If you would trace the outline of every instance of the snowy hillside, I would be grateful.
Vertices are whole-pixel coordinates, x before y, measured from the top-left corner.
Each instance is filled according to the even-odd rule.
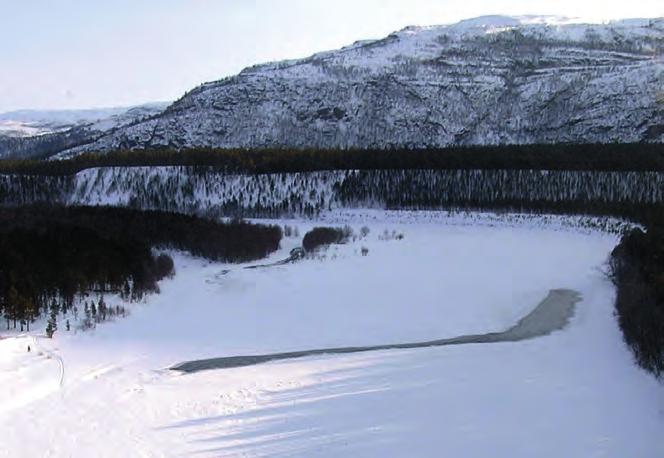
[[[0,114],[0,135],[29,136],[56,132],[78,126],[86,126],[93,130],[102,131],[125,125],[130,122],[159,113],[164,110],[169,103],[151,103],[129,107],[120,107],[93,109],[69,110],[19,110]]]
[[[196,146],[223,147],[267,147],[370,148],[447,146],[451,145],[571,142],[664,141],[664,61],[661,53],[664,42],[664,19],[627,20],[602,24],[575,24],[563,18],[489,16],[445,26],[407,28],[379,40],[359,42],[339,50],[319,53],[304,59],[265,64],[247,68],[236,76],[198,86],[165,110],[159,117],[116,130],[91,144],[68,152],[163,146],[182,148]]]
[[[0,157],[31,157],[38,156],[46,150],[51,150],[55,152],[71,147],[70,141],[75,144],[87,143],[116,128],[131,124],[157,114],[164,110],[169,103],[156,102],[130,107],[123,107],[76,110],[19,110],[0,114]]]
[[[40,176],[0,175],[0,205],[20,205],[38,202],[51,202],[72,205],[109,205],[172,211],[211,216],[276,217],[299,215],[313,216],[323,211],[338,208],[450,208],[461,207],[498,208],[502,205],[514,208],[532,208],[544,204],[551,209],[575,211],[580,205],[586,214],[606,204],[651,204],[664,202],[664,174],[657,172],[604,172],[513,170],[415,170],[329,171],[302,173],[250,174],[228,173],[207,167],[109,167],[84,170],[72,176]]]
[[[24,337],[2,331],[0,354],[0,457],[66,456],[71,457],[165,456],[244,457],[275,456],[394,456],[625,457],[663,457],[664,393],[662,385],[634,364],[613,316],[614,290],[601,270],[618,237],[614,234],[565,228],[571,217],[528,218],[518,223],[476,215],[366,211],[326,214],[323,221],[279,221],[298,228],[300,236],[287,238],[273,260],[283,259],[302,239],[302,234],[316,224],[350,224],[357,235],[363,225],[371,229],[367,236],[329,250],[323,258],[259,269],[203,261],[175,253],[177,276],[161,283],[161,293],[132,306],[129,317],[100,325],[93,332],[59,329],[52,340],[40,336],[42,329]],[[167,368],[191,359],[331,347],[395,343],[505,330],[530,311],[555,288],[573,289],[582,297],[565,329],[529,340],[310,357],[185,375]],[[404,235],[401,241],[382,236],[394,232]],[[106,297],[111,306],[119,299]]]

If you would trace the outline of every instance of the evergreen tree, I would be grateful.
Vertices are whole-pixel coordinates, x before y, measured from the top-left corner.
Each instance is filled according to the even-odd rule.
[[[52,310],[48,320],[46,330],[46,334],[48,338],[52,338],[57,329],[57,317],[56,313]]]

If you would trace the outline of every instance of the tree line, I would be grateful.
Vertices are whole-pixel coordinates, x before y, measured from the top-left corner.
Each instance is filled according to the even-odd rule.
[[[39,160],[0,160],[0,174],[70,175],[89,168],[102,167],[171,166],[200,166],[215,167],[228,172],[257,173],[282,173],[333,170],[430,169],[439,170],[466,169],[554,170],[633,171],[664,171],[664,145],[657,143],[614,143],[610,144],[549,144],[451,147],[445,148],[368,150],[355,149],[339,150],[293,149],[233,149],[191,148],[182,150],[160,149],[125,151],[116,151],[105,154],[95,153],[85,153],[70,159],[45,161]]]
[[[646,231],[635,229],[623,236],[619,244],[612,252],[609,264],[610,275],[616,287],[617,295],[615,304],[619,325],[626,343],[633,353],[638,364],[659,378],[664,377],[664,220],[660,212],[656,218],[648,220]]]
[[[374,170],[348,174],[334,189],[341,206],[350,207],[378,204],[391,209],[430,209],[489,210],[537,213],[578,213],[590,215],[607,215],[637,217],[645,210],[664,201],[664,174],[655,172],[616,172],[505,170]]]
[[[38,317],[66,313],[76,306],[76,298],[85,298],[89,294],[118,294],[123,300],[138,300],[148,293],[158,292],[158,280],[174,273],[173,261],[167,254],[154,254],[153,249],[175,249],[187,251],[194,255],[217,261],[238,262],[259,259],[277,249],[282,235],[280,227],[255,225],[240,221],[221,223],[191,216],[155,211],[141,211],[119,208],[89,207],[28,206],[0,209],[0,310],[8,326],[28,327]],[[87,300],[85,306],[87,319],[104,319],[107,314],[121,313],[121,310],[109,310],[102,301],[88,306]]]
[[[664,203],[664,172],[542,171],[534,170],[402,170],[330,171],[300,173],[252,174],[223,173],[213,167],[116,167],[89,170],[70,176],[0,175],[0,205],[8,206],[31,204],[35,202],[89,205],[101,202],[118,206],[169,211],[209,217],[252,217],[315,216],[320,212],[339,207],[372,207],[398,209],[444,209],[571,213],[630,216],[642,207]]]

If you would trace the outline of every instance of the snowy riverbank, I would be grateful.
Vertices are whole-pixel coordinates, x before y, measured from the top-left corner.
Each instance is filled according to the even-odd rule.
[[[328,250],[323,258],[263,269],[243,269],[241,265],[214,264],[176,254],[176,277],[161,283],[161,293],[134,307],[129,318],[100,325],[93,333],[58,332],[53,340],[39,339],[41,346],[64,361],[64,385],[59,387],[59,360],[39,351],[27,352],[28,336],[0,340],[0,345],[0,456],[179,456],[198,452],[202,456],[442,456],[660,456],[664,449],[659,437],[664,424],[664,387],[634,365],[613,316],[613,288],[601,271],[618,235],[571,223],[563,217],[519,218],[435,213],[358,211],[324,216],[323,221],[298,220],[280,221],[298,228],[299,237],[287,238],[270,260],[284,259],[311,226],[338,223],[370,228],[369,236]],[[529,312],[553,289],[577,290],[582,298],[567,328],[529,341],[307,357],[248,367],[181,375],[165,369],[181,361],[213,357],[444,338],[506,330]]]

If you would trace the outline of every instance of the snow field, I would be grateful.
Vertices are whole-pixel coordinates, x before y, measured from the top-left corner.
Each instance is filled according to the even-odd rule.
[[[664,424],[664,388],[634,365],[613,316],[613,288],[600,271],[618,235],[567,227],[563,217],[525,219],[409,212],[349,211],[325,215],[322,221],[278,221],[298,228],[300,238],[287,238],[269,261],[283,260],[311,226],[349,223],[357,235],[364,224],[371,229],[368,237],[328,249],[321,257],[281,266],[247,270],[242,266],[207,263],[178,253],[175,278],[161,283],[161,293],[134,307],[129,318],[100,325],[94,333],[58,333],[53,340],[39,339],[39,345],[64,359],[65,386],[58,388],[58,361],[24,351],[30,336],[0,340],[0,375],[2,384],[24,399],[0,390],[0,456],[545,456],[614,456],[655,457],[664,454],[660,433]],[[170,365],[190,359],[326,347],[391,343],[505,330],[534,308],[552,288],[573,288],[584,297],[567,329],[532,341],[303,358],[243,368],[183,375],[166,370]],[[359,254],[362,247],[370,249],[367,257]],[[405,235],[402,240],[392,239],[392,233]]]

